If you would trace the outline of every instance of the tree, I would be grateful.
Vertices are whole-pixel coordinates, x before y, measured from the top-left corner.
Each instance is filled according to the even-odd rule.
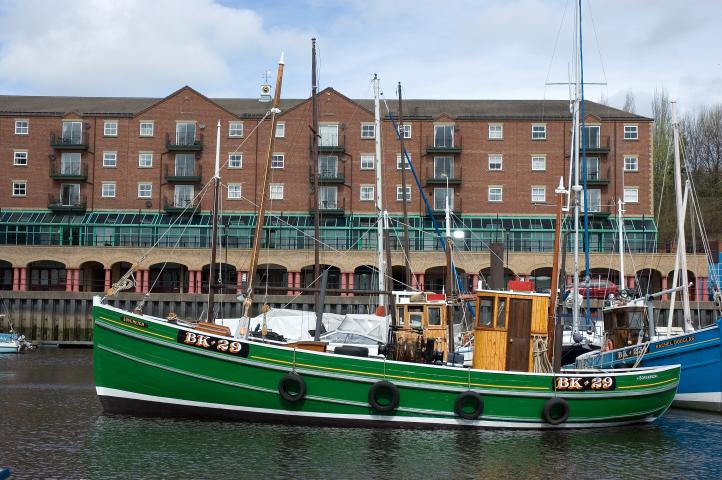
[[[633,95],[632,91],[627,91],[626,94],[624,104],[622,108],[623,111],[630,113],[636,113],[635,100],[634,93]]]
[[[673,141],[670,99],[665,89],[655,89],[652,105],[652,114],[654,119],[653,134],[653,149],[652,170],[654,194],[653,198],[654,214],[657,218],[657,226],[660,245],[675,239],[676,223],[674,215],[668,214],[675,211],[675,203],[673,177]]]

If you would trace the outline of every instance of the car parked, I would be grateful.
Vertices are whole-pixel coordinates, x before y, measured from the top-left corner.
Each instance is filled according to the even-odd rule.
[[[579,293],[582,297],[586,297],[588,290],[590,299],[605,299],[609,297],[609,295],[619,296],[620,290],[616,284],[606,279],[599,279],[597,280],[592,280],[588,283],[583,281],[579,282]],[[571,293],[574,285],[568,284],[566,288],[567,295]]]

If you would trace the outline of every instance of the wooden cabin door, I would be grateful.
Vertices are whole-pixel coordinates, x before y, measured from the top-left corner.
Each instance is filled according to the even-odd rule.
[[[529,371],[529,357],[530,337],[532,306],[532,300],[520,299],[511,299],[509,307],[507,344],[506,367],[506,371],[521,371],[525,372]]]

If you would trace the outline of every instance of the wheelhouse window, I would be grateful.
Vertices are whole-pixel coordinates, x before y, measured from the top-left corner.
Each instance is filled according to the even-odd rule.
[[[423,323],[423,307],[419,306],[409,306],[408,309],[409,326],[412,328],[417,327],[422,327]]]
[[[427,311],[428,327],[441,326],[441,317],[442,319],[441,311],[441,307],[428,307]]]
[[[497,302],[496,323],[496,328],[505,328],[506,324],[506,298],[499,297]]]
[[[494,297],[480,297],[479,300],[478,311],[479,309],[479,327],[492,327],[493,310],[494,302]]]
[[[448,148],[454,146],[454,140],[453,136],[454,132],[454,125],[434,125],[434,147],[444,147]]]

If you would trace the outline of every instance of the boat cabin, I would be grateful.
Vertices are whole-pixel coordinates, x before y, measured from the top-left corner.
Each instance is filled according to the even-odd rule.
[[[526,292],[496,291],[476,291],[476,317],[474,337],[474,345],[473,368],[488,370],[534,372],[534,342],[538,337],[547,338],[549,295]]]
[[[615,349],[637,344],[644,341],[648,341],[649,331],[647,327],[647,313],[645,307],[641,305],[631,304],[620,306],[615,306],[603,310],[604,331],[607,333],[607,340],[612,344],[605,347],[608,349]]]
[[[392,342],[394,346],[392,356],[395,360],[430,363],[437,361],[445,361],[448,353],[448,326],[446,316],[446,304],[445,295],[422,292],[411,295],[398,296],[396,300],[396,324],[392,327],[393,337]]]

